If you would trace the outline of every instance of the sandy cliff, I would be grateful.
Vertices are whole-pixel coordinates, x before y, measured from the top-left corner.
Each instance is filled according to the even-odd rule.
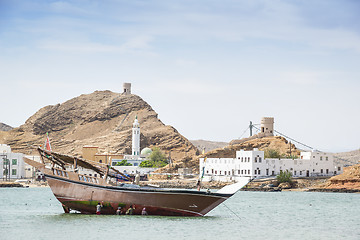
[[[348,166],[350,167],[345,167],[343,173],[339,175],[330,178],[327,182],[323,187],[323,188],[332,189],[351,189],[360,190],[360,164],[356,164],[358,165]]]

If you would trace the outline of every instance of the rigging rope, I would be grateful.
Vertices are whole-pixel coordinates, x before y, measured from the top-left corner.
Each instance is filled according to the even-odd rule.
[[[283,134],[278,131],[275,130],[273,131],[280,135],[288,139],[292,140],[292,141],[297,143],[310,149],[315,149],[311,147],[298,141]],[[260,131],[261,130],[253,125],[254,128]]]
[[[314,148],[300,142],[283,134],[278,131],[274,130],[274,132],[278,133],[278,134],[299,144],[313,150]],[[348,160],[335,156],[334,155],[334,159],[338,160],[336,161],[341,161],[346,162],[352,165],[353,164],[355,164],[352,161]],[[252,126],[259,131],[261,130],[253,124]],[[321,151],[317,150],[320,152],[323,152]],[[255,124],[258,125],[260,124]]]
[[[284,137],[289,139],[293,141],[306,147],[310,149],[315,149],[311,147],[298,141],[283,134],[275,130],[273,131],[283,136]]]
[[[232,210],[224,203],[222,204],[230,211],[238,218],[239,218],[240,221],[241,219],[241,217],[239,216]]]
[[[239,138],[240,140],[242,137],[250,127],[249,125]]]

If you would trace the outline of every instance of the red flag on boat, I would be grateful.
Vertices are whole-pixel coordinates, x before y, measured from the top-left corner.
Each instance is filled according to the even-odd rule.
[[[51,146],[49,136],[47,131],[47,136],[44,147],[45,147],[46,150],[51,151],[52,151],[51,148]]]

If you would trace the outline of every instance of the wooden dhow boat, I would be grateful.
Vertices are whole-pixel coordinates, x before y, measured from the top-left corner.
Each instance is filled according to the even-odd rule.
[[[140,188],[140,185],[120,183],[120,185],[112,183],[109,179],[115,179],[119,177],[129,178],[110,166],[76,157],[45,150],[39,147],[38,150],[40,154],[42,163],[25,158],[25,162],[39,170],[44,174],[52,191],[55,196],[61,203],[65,212],[68,213],[72,210],[87,214],[95,214],[97,203],[102,203],[101,214],[115,214],[118,208],[121,207],[122,215],[131,205],[136,206],[132,214],[139,215],[144,207],[149,215],[176,216],[203,216],[220,204],[232,196],[239,190],[249,182],[249,178],[245,178],[234,184],[226,186],[218,191],[214,193],[208,191],[186,190],[171,190],[145,186]],[[79,167],[90,169],[97,173],[98,177],[79,174],[77,170]]]

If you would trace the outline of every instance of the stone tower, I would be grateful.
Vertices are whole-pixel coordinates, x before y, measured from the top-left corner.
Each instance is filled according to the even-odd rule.
[[[140,154],[140,127],[138,122],[137,115],[136,117],[133,124],[132,133],[132,155],[135,156],[139,156]]]
[[[127,95],[131,94],[131,83],[123,83],[123,94]]]
[[[267,136],[273,136],[274,134],[274,118],[272,117],[263,117],[261,120],[261,133],[264,133],[266,137]]]

